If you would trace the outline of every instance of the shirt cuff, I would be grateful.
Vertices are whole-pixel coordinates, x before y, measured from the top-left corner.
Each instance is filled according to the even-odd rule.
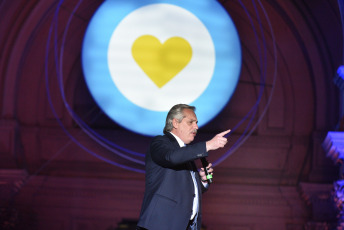
[[[201,181],[204,187],[207,188],[209,187],[209,184],[206,182]]]

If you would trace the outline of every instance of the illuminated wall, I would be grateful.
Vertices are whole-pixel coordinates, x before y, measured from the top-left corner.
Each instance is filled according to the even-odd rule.
[[[342,62],[342,41],[340,15],[335,0],[297,1],[219,1],[229,14],[237,30],[241,48],[241,61],[240,76],[230,100],[217,115],[201,128],[197,140],[206,140],[218,132],[228,128],[233,128],[228,148],[213,153],[208,159],[216,164],[212,189],[204,197],[204,225],[209,229],[245,229],[254,230],[297,229],[333,221],[330,217],[333,213],[329,210],[330,192],[333,180],[337,177],[337,170],[324,153],[321,144],[327,132],[337,125],[339,114],[339,103],[338,90],[332,82],[335,71]],[[91,20],[102,1],[48,1],[3,1],[0,6],[1,87],[0,148],[0,184],[3,206],[16,191],[21,191],[14,200],[16,210],[22,217],[33,217],[39,229],[106,229],[116,226],[124,218],[137,219],[143,194],[144,176],[143,156],[151,140],[150,136],[128,131],[118,124],[102,111],[87,86],[82,61],[84,36]],[[212,110],[202,102],[196,110]],[[142,122],[151,118],[142,116]],[[125,109],[121,113],[127,115]]]

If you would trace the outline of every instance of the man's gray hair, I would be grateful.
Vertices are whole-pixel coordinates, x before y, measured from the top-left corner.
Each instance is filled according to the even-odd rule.
[[[187,105],[185,104],[176,104],[178,105],[174,105],[170,110],[167,115],[166,120],[165,126],[163,131],[165,135],[167,132],[171,132],[173,128],[173,119],[177,119],[179,123],[180,123],[185,116],[183,113],[183,110],[186,109],[190,109],[193,111],[197,110],[196,109],[196,107]]]

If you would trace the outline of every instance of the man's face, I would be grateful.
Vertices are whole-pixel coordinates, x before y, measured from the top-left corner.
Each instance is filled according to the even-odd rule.
[[[191,143],[196,135],[198,128],[197,122],[198,124],[197,118],[193,110],[189,109],[184,109],[183,111],[184,117],[180,123],[179,123],[177,119],[173,119],[173,124],[174,128],[173,128],[172,132],[176,135],[186,144],[187,144]]]

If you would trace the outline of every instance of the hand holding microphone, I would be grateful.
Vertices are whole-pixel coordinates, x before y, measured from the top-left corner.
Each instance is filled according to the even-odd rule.
[[[203,174],[201,169],[200,175],[203,182],[207,181],[210,185],[212,183],[212,179],[213,175],[212,177],[213,168],[211,168],[212,164],[209,164],[205,157],[204,157],[200,158],[200,159],[202,163],[204,174]],[[206,177],[206,179],[203,179],[203,177]]]

